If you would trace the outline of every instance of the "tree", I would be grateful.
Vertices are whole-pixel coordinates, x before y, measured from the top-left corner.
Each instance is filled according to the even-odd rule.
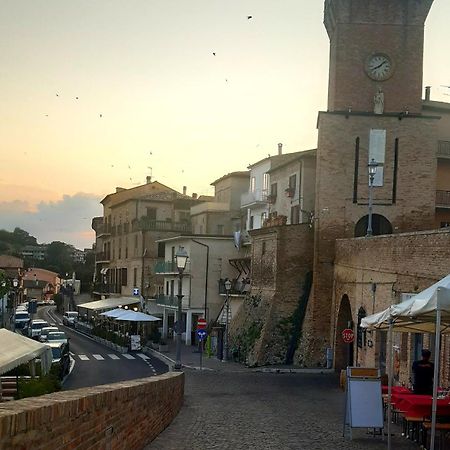
[[[44,268],[57,272],[64,276],[67,272],[71,274],[74,268],[74,265],[72,257],[71,248],[69,245],[59,241],[54,241],[47,246],[47,253],[45,259],[43,263]]]

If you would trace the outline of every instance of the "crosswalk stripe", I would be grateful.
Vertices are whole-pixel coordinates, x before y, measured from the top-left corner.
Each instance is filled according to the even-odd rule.
[[[143,359],[145,360],[150,359],[148,356],[142,353],[137,353],[137,357],[138,356]]]
[[[78,354],[79,359],[85,361],[89,360],[89,359],[86,355],[80,354],[79,356]]]
[[[119,356],[118,356],[114,354],[108,354],[109,357],[114,360],[118,360],[120,359]]]
[[[125,353],[126,354],[122,354],[123,357],[130,360],[135,359],[135,357],[129,354]]]
[[[100,360],[104,360],[103,356],[102,356],[98,354],[94,354],[92,355],[95,359]]]

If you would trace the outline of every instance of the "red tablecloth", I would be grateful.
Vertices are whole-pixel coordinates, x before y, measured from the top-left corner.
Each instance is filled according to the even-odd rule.
[[[413,392],[407,388],[403,386],[392,386],[392,395],[396,394],[400,394],[405,393],[405,394]],[[382,394],[388,394],[388,386],[384,386],[383,384],[382,389]]]
[[[404,394],[399,396],[395,404],[395,408],[404,412],[405,416],[422,418],[431,416],[432,408],[432,396],[426,395],[417,395],[413,394],[405,395]],[[450,401],[449,397],[444,399],[438,399],[437,404],[437,416],[450,416]]]

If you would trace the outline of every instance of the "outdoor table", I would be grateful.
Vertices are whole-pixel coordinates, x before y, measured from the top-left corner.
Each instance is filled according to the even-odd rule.
[[[396,409],[403,411],[406,416],[419,418],[430,417],[432,410],[432,396],[428,395],[418,395],[413,394],[409,395],[401,395],[396,404]],[[437,399],[437,416],[450,416],[450,398]]]
[[[411,391],[407,388],[403,386],[392,386],[392,395],[396,394],[407,393],[411,393]],[[384,386],[383,384],[382,389],[382,394],[388,395],[388,386]]]

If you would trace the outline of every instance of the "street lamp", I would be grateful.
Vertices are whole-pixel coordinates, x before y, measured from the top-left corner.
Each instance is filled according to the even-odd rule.
[[[13,282],[14,294],[14,310],[17,306],[18,302],[18,292],[19,280],[16,278],[14,278],[12,284]]]
[[[226,279],[224,285],[225,285],[226,295],[226,302],[225,306],[226,310],[225,334],[225,344],[224,348],[222,361],[227,361],[229,357],[229,306],[230,308],[229,301],[229,293],[231,289],[232,285],[231,281],[228,279]]]
[[[373,200],[373,188],[374,178],[376,174],[379,164],[372,158],[368,164],[369,184],[369,201],[368,208],[369,212],[368,217],[368,223],[367,228],[366,237],[369,237],[373,235],[372,224]]]
[[[182,300],[183,296],[182,291],[182,280],[184,271],[186,267],[187,261],[189,257],[184,247],[180,246],[176,254],[175,253],[176,265],[179,273],[178,292],[177,296],[178,300],[178,317],[176,335],[176,362],[174,366],[175,370],[181,370],[182,366],[181,361],[181,346],[182,324]]]

